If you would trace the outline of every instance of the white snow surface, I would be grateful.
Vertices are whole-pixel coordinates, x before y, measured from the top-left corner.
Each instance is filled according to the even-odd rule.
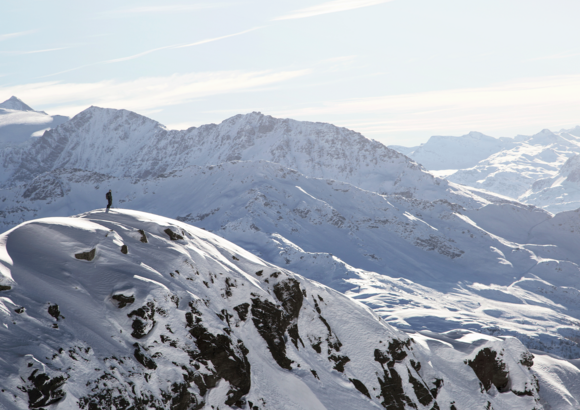
[[[209,125],[182,131],[169,131],[156,122],[129,111],[91,108],[43,135],[22,151],[0,150],[4,156],[1,185],[0,223],[4,231],[32,218],[77,215],[105,202],[104,193],[112,187],[115,209],[128,208],[150,212],[201,227],[239,245],[256,256],[329,286],[372,308],[389,323],[409,332],[467,333],[495,339],[515,336],[527,347],[570,359],[580,358],[579,333],[580,228],[577,212],[552,213],[479,188],[466,187],[433,176],[409,158],[351,131],[326,124],[277,119],[257,113],[235,116],[217,125]],[[145,261],[140,270],[164,275],[164,271]],[[574,388],[565,393],[580,400]],[[169,286],[151,276],[150,280]]]
[[[574,379],[579,371],[571,362],[541,354],[538,367],[529,351],[516,338],[485,336],[468,331],[404,333],[396,330],[363,305],[327,287],[265,261],[214,234],[177,221],[142,212],[123,210],[97,210],[73,218],[59,217],[29,221],[0,236],[0,295],[0,407],[7,410],[44,407],[56,409],[85,408],[218,408],[289,409],[323,409],[436,408],[480,408],[511,409],[576,408],[578,394]],[[499,384],[480,377],[471,364],[480,361],[506,380]],[[75,255],[94,250],[93,260],[78,259]]]

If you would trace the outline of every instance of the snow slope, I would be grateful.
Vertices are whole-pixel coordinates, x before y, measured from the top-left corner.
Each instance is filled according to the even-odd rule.
[[[6,174],[1,190],[0,221],[4,230],[36,217],[67,216],[87,211],[105,202],[104,193],[113,187],[114,206],[148,211],[197,225],[232,241],[269,262],[289,268],[347,294],[370,306],[389,322],[413,332],[424,329],[441,333],[460,328],[497,336],[514,335],[529,347],[571,358],[580,357],[577,298],[579,263],[577,252],[578,230],[569,232],[562,228],[574,222],[574,214],[554,216],[547,212],[485,191],[453,184],[430,175],[412,160],[352,131],[323,124],[276,119],[256,113],[233,117],[218,125],[210,125],[179,132],[166,130],[160,124],[131,112],[92,107],[41,137]]]
[[[537,384],[551,385],[555,368],[535,370],[534,357],[517,339],[486,337],[468,332],[457,332],[444,335],[422,333],[409,335],[392,328],[364,306],[324,286],[266,262],[215,235],[176,221],[140,211],[94,211],[75,218],[50,218],[27,222],[0,236],[0,342],[1,406],[7,410],[45,407],[56,408],[107,409],[149,408],[160,409],[238,408],[253,409],[417,409],[450,408],[543,409],[542,404],[561,403],[572,396],[570,383],[558,384],[559,390],[548,389],[545,399]],[[564,369],[565,376],[576,376],[575,371]]]
[[[517,336],[529,347],[559,354],[566,357],[580,357],[578,321],[580,314],[575,297],[561,297],[580,288],[577,278],[580,259],[574,247],[579,244],[580,229],[564,237],[560,231],[561,215],[554,217],[545,211],[499,198],[478,196],[459,190],[448,193],[449,200],[428,201],[396,195],[381,195],[343,182],[307,177],[295,171],[267,161],[237,162],[212,166],[188,168],[165,177],[136,182],[129,178],[117,178],[101,174],[68,170],[43,174],[27,185],[12,188],[4,204],[4,221],[15,223],[14,216],[26,220],[39,217],[79,213],[104,200],[104,193],[113,186],[114,207],[138,209],[173,217],[216,233],[272,263],[292,269],[349,295],[372,307],[391,323],[409,329],[442,332],[460,328],[492,334]]]

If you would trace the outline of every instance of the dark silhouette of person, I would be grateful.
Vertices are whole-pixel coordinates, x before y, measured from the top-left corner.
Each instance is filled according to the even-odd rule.
[[[107,209],[108,211],[112,204],[112,193],[110,189],[106,194],[106,198],[108,202]]]

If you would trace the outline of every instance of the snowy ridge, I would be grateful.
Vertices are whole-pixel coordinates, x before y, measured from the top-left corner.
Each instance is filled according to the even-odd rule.
[[[328,124],[303,122],[286,119],[277,119],[257,113],[234,116],[217,125],[213,124],[182,131],[168,131],[159,123],[129,111],[92,107],[77,115],[67,123],[47,132],[45,136],[32,146],[13,175],[13,180],[26,181],[44,172],[60,168],[74,168],[136,179],[159,177],[192,165],[211,165],[229,161],[264,159],[295,169],[309,176],[336,179],[352,183],[362,188],[382,192],[418,192],[417,182],[422,179],[425,189],[445,183],[426,172],[417,164],[405,156],[355,132]]]
[[[52,218],[28,222],[0,236],[0,321],[0,372],[3,382],[0,405],[7,410],[44,407],[59,408],[112,408],[197,409],[210,407],[256,409],[301,409],[454,408],[540,409],[569,401],[568,384],[553,386],[553,372],[534,364],[535,357],[514,338],[500,339],[468,332],[404,334],[392,328],[363,306],[328,288],[266,262],[219,237],[177,221],[135,211],[96,211],[73,218]],[[574,378],[579,372],[567,370],[566,375]]]

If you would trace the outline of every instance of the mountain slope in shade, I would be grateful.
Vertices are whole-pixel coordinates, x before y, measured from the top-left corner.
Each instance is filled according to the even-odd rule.
[[[3,156],[2,148],[7,149],[14,150],[14,146],[18,146],[24,144],[32,142],[36,137],[40,137],[47,129],[53,128],[67,121],[68,117],[56,115],[51,116],[41,111],[35,111],[29,106],[14,96],[0,104],[0,159],[7,156],[5,152]]]
[[[389,326],[368,309],[331,289],[268,263],[217,236],[173,220],[139,212],[95,211],[76,218],[52,218],[28,222],[0,236],[0,317],[4,326],[0,326],[0,372],[3,382],[0,403],[7,410],[31,408],[127,409],[132,408],[171,409],[229,408],[258,409],[409,409],[457,408],[538,409],[569,399],[567,382],[555,389],[549,372],[534,365],[534,357],[514,338],[501,339],[464,332],[407,335]],[[571,378],[575,371],[564,371]]]

